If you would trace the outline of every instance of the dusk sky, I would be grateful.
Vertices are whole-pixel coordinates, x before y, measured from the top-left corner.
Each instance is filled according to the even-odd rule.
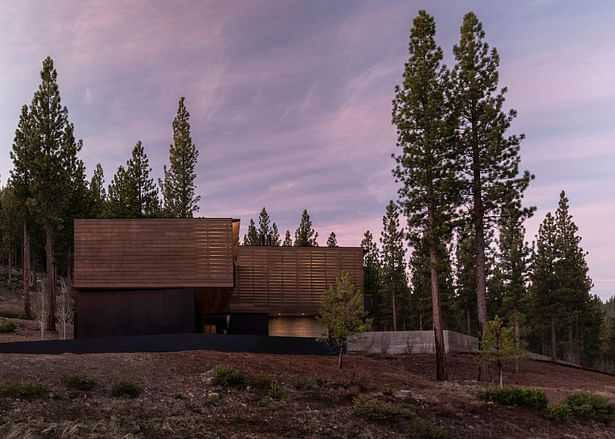
[[[107,185],[120,164],[125,164],[137,140],[142,140],[156,179],[161,176],[172,138],[171,123],[182,95],[191,114],[192,139],[200,151],[196,192],[202,196],[198,216],[241,218],[243,235],[250,218],[256,219],[264,205],[282,233],[296,230],[303,209],[308,209],[323,246],[331,230],[337,234],[339,245],[358,246],[366,229],[379,236],[386,203],[395,198],[397,188],[391,173],[396,132],[390,121],[394,86],[400,83],[412,21],[419,9],[426,9],[436,19],[437,41],[444,51],[446,65],[453,67],[452,46],[459,41],[459,29],[465,12],[474,11],[483,24],[487,42],[500,53],[500,85],[508,87],[506,106],[519,112],[510,132],[527,135],[521,146],[522,167],[537,175],[525,195],[526,204],[538,206],[536,214],[527,224],[527,240],[532,241],[546,212],[556,210],[560,190],[566,190],[595,286],[593,291],[604,300],[615,293],[615,233],[612,228],[615,212],[615,4],[607,1],[580,2],[543,0],[511,2],[477,1],[303,1],[104,1],[33,1],[3,2],[0,8],[0,90],[0,183],[5,185],[11,166],[9,154],[22,105],[30,103],[39,83],[43,58],[53,57],[63,102],[84,145],[81,155],[90,176],[97,162],[102,164]]]

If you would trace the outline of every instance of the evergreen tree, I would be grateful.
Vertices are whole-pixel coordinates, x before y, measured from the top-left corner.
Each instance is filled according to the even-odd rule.
[[[126,171],[127,206],[132,217],[153,217],[160,215],[160,205],[158,197],[158,192],[153,179],[150,175],[152,170],[151,169],[141,141],[138,141],[132,152],[132,156],[127,163]]]
[[[259,243],[255,245],[267,245],[268,241],[268,237],[272,234],[272,229],[270,225],[270,218],[264,206],[259,214],[258,225],[258,229],[257,231]]]
[[[68,201],[66,194],[71,190],[70,162],[78,149],[73,135],[74,129],[68,120],[68,110],[62,106],[57,81],[57,73],[51,58],[47,57],[43,62],[40,88],[35,92],[30,109],[30,120],[34,134],[31,138],[32,143],[33,161],[31,187],[32,194],[37,210],[45,229],[47,285],[47,293],[49,297],[50,310],[47,323],[47,330],[55,330],[55,315],[54,234],[61,224],[64,210]]]
[[[285,234],[285,238],[283,242],[282,246],[293,246],[291,235],[289,230],[287,230]]]
[[[253,219],[250,219],[250,223],[248,227],[248,231],[246,235],[244,235],[243,245],[250,246],[256,246],[260,245],[260,242],[258,232],[255,226]]]
[[[364,284],[364,291],[365,295],[371,296],[371,312],[374,322],[374,328],[378,330],[382,330],[386,321],[383,314],[387,311],[389,311],[389,307],[382,303],[382,296],[380,292],[381,266],[380,255],[372,234],[369,230],[365,232],[361,245],[365,253],[363,260]]]
[[[7,287],[12,288],[12,274],[15,263],[15,258],[21,235],[20,229],[22,224],[22,216],[20,210],[19,203],[14,188],[10,186],[6,186],[0,189],[0,255],[7,257]]]
[[[103,216],[106,209],[106,204],[107,198],[104,186],[104,174],[103,169],[100,163],[98,163],[94,171],[90,184],[89,189],[91,204],[91,213],[94,218],[100,218]]]
[[[307,210],[303,210],[302,216],[300,224],[295,233],[295,239],[294,246],[301,247],[318,247],[317,239],[319,234],[312,228],[312,223],[308,214]]]
[[[568,329],[568,348],[567,359],[572,362],[581,363],[581,333],[584,320],[583,313],[588,307],[591,300],[590,291],[593,286],[592,280],[588,277],[588,268],[585,258],[586,254],[580,246],[581,238],[578,234],[578,229],[569,212],[568,198],[563,190],[560,194],[558,208],[555,214],[556,241],[557,257],[554,264],[557,287],[556,295],[560,297],[566,311],[561,321]]]
[[[413,243],[423,238],[429,248],[430,259],[434,330],[436,351],[437,380],[447,380],[447,375],[440,301],[437,248],[442,240],[447,241],[451,225],[451,218],[457,208],[456,195],[458,191],[454,186],[457,176],[459,162],[452,141],[455,124],[447,97],[449,83],[447,70],[441,63],[443,56],[442,50],[435,43],[435,21],[424,11],[419,11],[410,34],[409,59],[405,66],[402,87],[396,86],[393,104],[393,121],[397,129],[397,145],[401,150],[400,154],[394,156],[397,166],[392,172],[402,187],[398,190],[401,205],[408,220],[408,232]]]
[[[486,261],[485,257],[486,237],[492,225],[489,219],[497,215],[505,204],[520,199],[531,178],[528,171],[519,177],[520,145],[523,136],[509,136],[505,134],[516,114],[514,110],[504,113],[503,109],[505,88],[498,92],[498,73],[499,57],[495,48],[489,50],[481,24],[472,11],[464,16],[459,45],[453,47],[456,63],[452,73],[456,110],[459,117],[459,143],[465,152],[461,161],[465,166],[467,202],[470,207],[469,216],[475,229],[478,320],[483,336],[485,330],[484,326],[488,320],[486,291],[487,285]],[[480,369],[479,380],[484,381],[489,379],[488,366],[484,363]]]
[[[534,328],[540,330],[543,347],[542,351],[545,355],[545,337],[549,327],[545,318],[549,318],[550,322],[551,344],[551,361],[557,361],[557,341],[556,320],[561,311],[561,301],[558,295],[557,281],[555,267],[555,261],[558,256],[556,240],[557,234],[554,216],[549,212],[539,227],[536,243],[536,248],[532,257],[531,287]]]
[[[338,247],[336,236],[337,235],[333,232],[332,231],[327,240],[327,247],[329,247],[333,248]]]
[[[530,249],[525,241],[525,230],[523,223],[526,216],[523,210],[511,203],[503,212],[499,222],[499,243],[495,266],[494,281],[499,284],[503,296],[501,312],[513,325],[514,342],[517,349],[521,349],[521,322],[525,319],[527,303],[530,255]]]
[[[402,316],[407,317],[408,306],[403,306],[408,304],[408,285],[405,268],[405,261],[404,234],[399,225],[399,210],[393,201],[390,201],[386,209],[386,213],[383,219],[383,229],[381,235],[380,242],[382,247],[381,292],[390,297],[391,308],[390,321],[393,331],[397,331],[398,321]]]
[[[10,186],[14,189],[23,228],[23,270],[24,314],[26,319],[32,319],[32,314],[29,289],[30,271],[30,232],[32,224],[32,206],[33,202],[32,185],[35,151],[35,132],[30,111],[27,105],[23,105],[10,154],[13,163],[13,167],[10,174]]]
[[[457,232],[457,243],[455,256],[456,262],[455,275],[456,299],[456,308],[460,311],[459,316],[463,315],[461,324],[460,326],[464,327],[467,335],[477,335],[472,329],[478,326],[476,310],[476,271],[475,266],[476,258],[475,254],[476,250],[473,228],[469,225],[463,223]]]
[[[105,210],[105,216],[112,218],[126,218],[131,217],[128,205],[127,175],[124,167],[120,165],[116,173],[113,177],[112,181],[108,187],[108,201]]]
[[[280,246],[281,243],[278,228],[275,222],[272,224],[271,233],[271,245],[274,246]]]
[[[180,97],[177,114],[173,122],[173,137],[174,141],[169,150],[170,168],[164,167],[164,181],[159,180],[163,199],[163,210],[166,216],[184,218],[193,218],[193,213],[199,210],[198,203],[201,197],[195,195],[195,182],[196,177],[195,168],[198,157],[198,151],[191,138],[189,121],[190,115],[184,104],[185,97]]]
[[[409,329],[416,329],[420,330],[433,329],[431,291],[431,271],[429,259],[429,248],[424,241],[419,241],[413,249],[410,260],[411,286],[411,293],[409,299],[409,314],[411,323]],[[437,250],[438,257],[438,281],[440,293],[443,328],[457,330],[457,324],[454,319],[454,290],[449,251],[444,243],[440,243]]]

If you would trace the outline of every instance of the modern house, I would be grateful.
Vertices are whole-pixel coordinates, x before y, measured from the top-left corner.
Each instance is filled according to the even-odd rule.
[[[77,308],[74,337],[80,338],[122,335],[193,332],[315,337],[323,332],[315,319],[322,296],[344,269],[348,272],[354,285],[363,292],[363,252],[362,248],[346,247],[334,248],[314,247],[239,246],[239,220],[228,218],[202,218],[194,219],[75,219],[75,285]]]

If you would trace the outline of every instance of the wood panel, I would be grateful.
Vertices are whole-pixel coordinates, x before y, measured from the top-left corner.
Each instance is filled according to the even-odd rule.
[[[75,287],[80,288],[153,288],[176,287],[233,287],[233,234],[232,219],[201,218],[196,219],[75,219]]]
[[[359,248],[294,247],[240,246],[238,250],[238,265],[236,269],[235,287],[231,297],[230,312],[247,312],[277,314],[313,315],[318,312],[322,295],[331,285],[335,285],[335,279],[340,276],[342,270],[347,271],[355,287],[363,292],[363,250]]]

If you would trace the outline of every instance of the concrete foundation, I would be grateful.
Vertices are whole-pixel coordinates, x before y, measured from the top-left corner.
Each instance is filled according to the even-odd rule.
[[[400,354],[423,353],[435,353],[434,331],[382,331],[380,332],[367,332],[354,337],[347,344],[347,352],[353,354]],[[445,352],[471,352],[478,349],[478,338],[469,336],[452,331],[445,330],[444,334]]]

